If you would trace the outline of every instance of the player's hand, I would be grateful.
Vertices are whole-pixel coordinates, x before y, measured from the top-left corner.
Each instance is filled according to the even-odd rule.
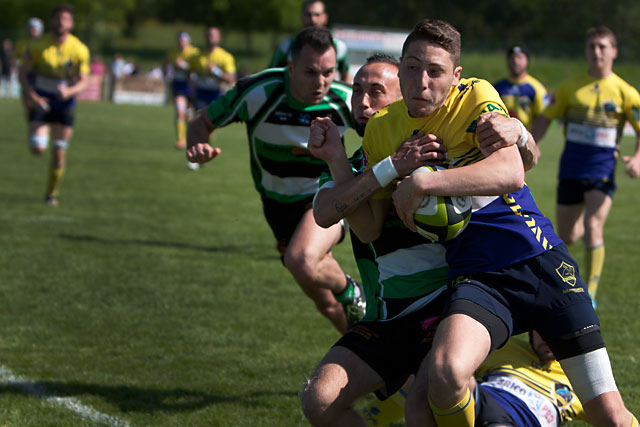
[[[27,100],[27,104],[28,104],[30,108],[35,108],[40,109],[44,111],[50,111],[50,106],[47,100],[39,95],[32,89],[28,94]]]
[[[481,152],[487,157],[498,149],[518,143],[521,133],[521,127],[516,121],[494,112],[480,114],[477,125],[476,132]]]
[[[187,149],[186,153],[186,157],[189,162],[194,163],[205,163],[210,161],[221,153],[221,149],[217,147],[213,147],[207,143],[197,143]]]
[[[421,132],[405,140],[396,151],[391,156],[394,167],[400,176],[407,176],[417,168],[426,165],[431,165],[435,166],[440,165],[446,160],[446,153],[447,149],[439,138],[432,134],[425,135]]]
[[[424,197],[424,196],[420,190],[420,180],[425,179],[428,174],[429,173],[418,173],[403,179],[398,185],[392,196],[395,207],[399,217],[406,226],[412,231],[417,232],[417,229],[414,222],[413,215],[420,205]]]
[[[625,172],[632,178],[636,178],[640,177],[640,156],[622,156],[621,159],[625,164]]]
[[[62,84],[57,87],[59,95],[62,100],[67,100],[73,96],[71,89],[67,86]]]
[[[340,156],[344,156],[345,152],[338,129],[331,119],[327,117],[318,117],[312,121],[310,128],[310,135],[308,143],[308,148],[312,155],[329,163]]]

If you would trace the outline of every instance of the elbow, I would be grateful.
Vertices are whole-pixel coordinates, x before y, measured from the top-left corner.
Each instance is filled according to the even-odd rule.
[[[378,239],[381,233],[381,230],[359,230],[352,227],[351,227],[358,238],[361,242],[367,244],[367,243],[371,243]]]
[[[318,209],[314,208],[313,213],[314,218],[317,225],[321,227],[326,229],[330,227],[340,220],[335,220],[329,216],[324,212],[322,212],[322,209]]]
[[[508,183],[508,188],[509,186],[510,190],[506,192],[515,192],[520,190],[524,187],[525,183],[525,172],[524,167],[519,167],[517,173],[514,173]]]

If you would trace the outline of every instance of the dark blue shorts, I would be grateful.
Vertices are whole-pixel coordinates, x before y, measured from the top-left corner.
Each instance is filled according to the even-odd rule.
[[[195,96],[195,108],[199,110],[200,109],[207,107],[210,103],[218,98],[222,95],[222,91],[219,89],[197,89]]]
[[[184,96],[188,98],[192,97],[194,93],[192,86],[186,81],[172,81],[172,89],[174,97],[180,96]]]
[[[45,98],[49,105],[49,109],[45,110],[41,108],[31,108],[28,113],[30,122],[59,123],[65,126],[73,126],[74,122],[75,98],[71,98],[66,100],[61,100],[57,95],[45,93],[46,92],[36,91],[39,95]]]
[[[584,202],[584,193],[593,190],[599,190],[612,198],[614,193],[617,188],[613,176],[610,178],[586,179],[561,179],[558,184],[557,191],[557,204],[566,205],[578,204]]]
[[[493,272],[472,274],[459,277],[451,282],[448,305],[457,300],[469,300],[501,319],[508,331],[509,336],[536,329],[546,342],[600,323],[592,306],[586,285],[580,277],[577,264],[570,256],[565,245],[560,245],[537,256]],[[493,348],[502,346],[504,342],[492,343]]]

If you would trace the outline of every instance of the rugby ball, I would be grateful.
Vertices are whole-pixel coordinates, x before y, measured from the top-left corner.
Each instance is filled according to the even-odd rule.
[[[472,209],[471,197],[467,196],[438,196],[426,195],[413,216],[417,231],[420,235],[433,242],[441,242],[450,240],[458,236],[464,229],[470,220]],[[424,166],[415,170],[412,174],[425,173],[432,173],[446,169],[442,167]]]

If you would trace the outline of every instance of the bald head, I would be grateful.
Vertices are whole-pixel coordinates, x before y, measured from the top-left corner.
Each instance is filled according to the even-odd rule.
[[[398,67],[397,62],[393,57],[388,61],[383,60],[379,61],[370,59],[369,62],[360,68],[355,76],[353,86],[353,93],[351,101],[355,129],[360,136],[364,136],[364,131],[366,124],[371,116],[380,109],[401,98],[401,94],[398,76]]]

